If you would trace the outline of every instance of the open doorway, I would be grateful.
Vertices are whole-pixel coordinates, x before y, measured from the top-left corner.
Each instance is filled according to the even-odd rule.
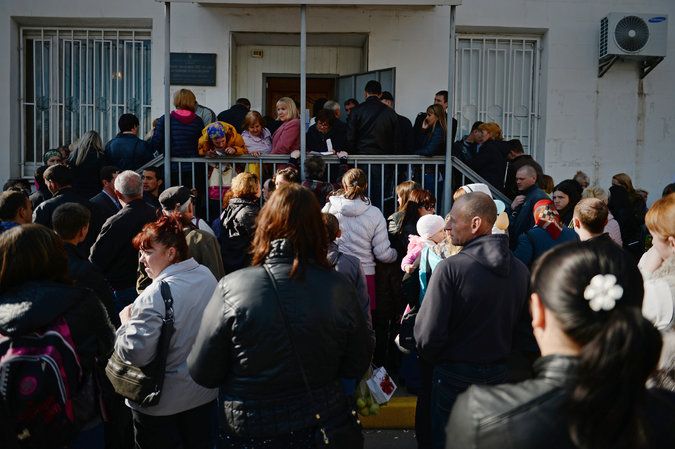
[[[279,98],[286,96],[291,98],[299,104],[300,96],[300,78],[296,75],[271,75],[263,74],[263,88],[265,101],[264,106],[264,114],[274,118],[276,111],[276,103]],[[306,83],[307,91],[305,108],[311,112],[314,101],[320,98],[332,99],[336,99],[336,81],[337,75],[324,75],[320,76],[306,77]]]

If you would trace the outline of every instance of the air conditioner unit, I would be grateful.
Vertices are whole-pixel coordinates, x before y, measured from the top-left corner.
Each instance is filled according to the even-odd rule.
[[[603,75],[618,58],[639,61],[642,69],[641,78],[651,71],[666,55],[668,19],[667,15],[637,13],[610,13],[601,20],[599,48],[599,59],[600,67],[599,76]]]

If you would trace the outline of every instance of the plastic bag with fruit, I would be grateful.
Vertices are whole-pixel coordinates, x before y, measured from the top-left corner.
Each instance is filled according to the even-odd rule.
[[[375,368],[371,367],[366,374],[357,387],[355,395],[357,409],[360,415],[365,416],[378,415],[380,410],[380,406],[386,405],[393,395],[397,387],[386,371],[384,367]]]

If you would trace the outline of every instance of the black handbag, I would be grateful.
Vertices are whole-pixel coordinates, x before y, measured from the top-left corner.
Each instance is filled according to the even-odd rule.
[[[160,282],[160,288],[166,311],[161,328],[156,355],[152,362],[143,367],[137,367],[124,361],[114,352],[108,361],[105,371],[116,393],[138,404],[142,407],[147,407],[155,405],[159,402],[165,374],[166,363],[171,338],[174,332],[174,321],[173,300],[169,285],[165,282]]]
[[[283,307],[275,278],[271,271],[267,265],[263,265],[272,283],[279,307],[292,349],[300,369],[303,381],[312,405],[315,411],[314,416],[317,423],[314,436],[317,448],[356,449],[363,449],[364,445],[364,440],[361,425],[358,419],[356,411],[347,406],[346,413],[331,419],[325,419],[320,416],[320,406],[315,402],[306,374],[302,361],[298,352],[297,352],[288,318]]]

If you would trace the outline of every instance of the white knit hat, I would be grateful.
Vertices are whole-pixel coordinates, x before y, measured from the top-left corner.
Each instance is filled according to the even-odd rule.
[[[445,225],[445,221],[442,216],[429,214],[421,217],[418,221],[416,227],[418,233],[421,238],[428,239],[440,231],[444,229]]]
[[[493,198],[491,192],[488,187],[488,186],[482,183],[474,183],[472,184],[468,184],[461,187],[466,193],[479,192],[485,193],[486,194],[492,198]]]

